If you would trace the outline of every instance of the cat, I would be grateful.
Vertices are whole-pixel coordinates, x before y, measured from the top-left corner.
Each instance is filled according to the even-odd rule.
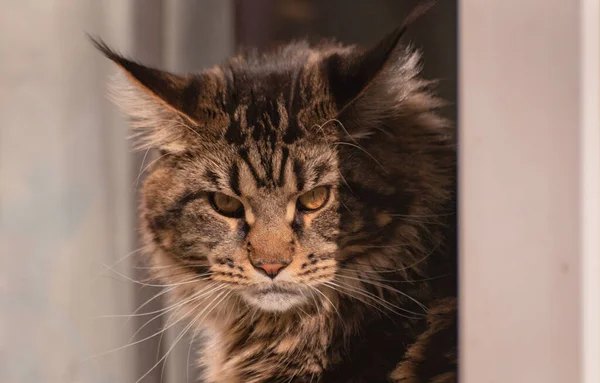
[[[146,66],[118,54],[99,40],[93,40],[96,46],[126,74],[114,90],[116,100],[131,118],[139,149],[156,149],[161,153],[144,184],[140,215],[152,277],[164,284],[176,318],[186,320],[188,333],[202,334],[203,346],[197,361],[201,381],[218,383],[291,382],[357,382],[448,383],[457,381],[456,206],[456,167],[455,130],[439,113],[444,103],[434,95],[433,82],[421,78],[420,52],[402,41],[405,26],[398,28],[369,49],[327,42],[312,45],[300,40],[267,53],[249,52],[233,57],[223,64],[194,74],[178,75]]]

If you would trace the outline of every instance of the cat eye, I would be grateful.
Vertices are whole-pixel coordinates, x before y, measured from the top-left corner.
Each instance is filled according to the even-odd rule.
[[[242,217],[244,212],[243,205],[240,200],[221,193],[216,192],[210,196],[210,200],[213,207],[217,212],[227,217],[236,218]]]
[[[324,186],[320,186],[309,191],[301,195],[298,199],[298,206],[300,210],[313,211],[318,209],[324,206],[327,201],[329,197],[329,188]]]

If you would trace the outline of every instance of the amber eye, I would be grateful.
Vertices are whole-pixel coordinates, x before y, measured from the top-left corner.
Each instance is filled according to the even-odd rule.
[[[298,199],[298,206],[301,210],[312,211],[316,210],[324,206],[328,199],[329,195],[329,188],[324,186],[320,186],[309,191],[301,195]]]
[[[221,193],[216,192],[212,194],[210,198],[213,206],[216,211],[225,216],[235,218],[239,218],[243,216],[244,209],[242,203],[237,199]]]

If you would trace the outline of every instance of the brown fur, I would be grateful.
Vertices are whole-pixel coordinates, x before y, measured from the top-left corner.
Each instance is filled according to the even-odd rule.
[[[190,334],[198,328],[206,339],[198,363],[207,382],[405,382],[456,382],[456,300],[454,222],[455,155],[453,129],[434,111],[443,104],[430,93],[431,84],[419,77],[419,54],[398,43],[403,30],[397,30],[368,51],[329,43],[317,46],[296,42],[267,55],[252,53],[232,58],[223,65],[198,74],[179,76],[142,66],[111,51],[100,42],[97,46],[123,69],[129,80],[120,85],[119,102],[133,119],[141,148],[158,148],[162,154],[144,185],[141,215],[153,278],[167,285],[174,317],[187,319]],[[217,191],[239,199],[245,207],[243,218],[223,217],[211,206],[210,196]],[[322,184],[330,188],[330,196],[323,208],[310,212],[298,210],[296,197]],[[290,264],[272,281],[255,267],[256,262]]]

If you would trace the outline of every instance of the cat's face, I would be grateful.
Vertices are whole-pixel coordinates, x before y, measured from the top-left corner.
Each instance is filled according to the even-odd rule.
[[[323,140],[306,138],[287,144],[281,142],[271,146],[249,137],[243,145],[233,145],[224,139],[214,142],[212,150],[187,154],[185,159],[176,156],[150,175],[144,187],[144,203],[146,224],[164,251],[210,281],[218,281],[233,290],[250,304],[266,310],[281,311],[302,303],[311,295],[311,288],[332,279],[336,271],[336,237],[339,232],[338,191],[339,172],[337,155],[334,149]],[[263,120],[257,123],[272,124]]]
[[[437,170],[441,164],[427,153],[445,148],[444,134],[436,129],[444,125],[430,110],[437,102],[425,91],[426,83],[418,80],[418,55],[397,45],[403,30],[397,30],[368,51],[331,44],[311,48],[305,43],[292,44],[272,54],[235,57],[223,65],[194,75],[180,76],[146,67],[116,54],[101,43],[96,45],[123,69],[128,78],[116,98],[131,117],[142,149],[159,149],[161,155],[144,185],[141,212],[143,233],[151,252],[154,276],[179,292],[179,300],[192,299],[218,292],[217,298],[237,297],[250,306],[269,311],[281,311],[322,299],[324,285],[354,294],[360,275],[373,276],[375,271],[415,264],[423,250],[418,221],[401,221],[391,218],[413,211],[426,216],[435,202],[448,198],[449,177]]]

